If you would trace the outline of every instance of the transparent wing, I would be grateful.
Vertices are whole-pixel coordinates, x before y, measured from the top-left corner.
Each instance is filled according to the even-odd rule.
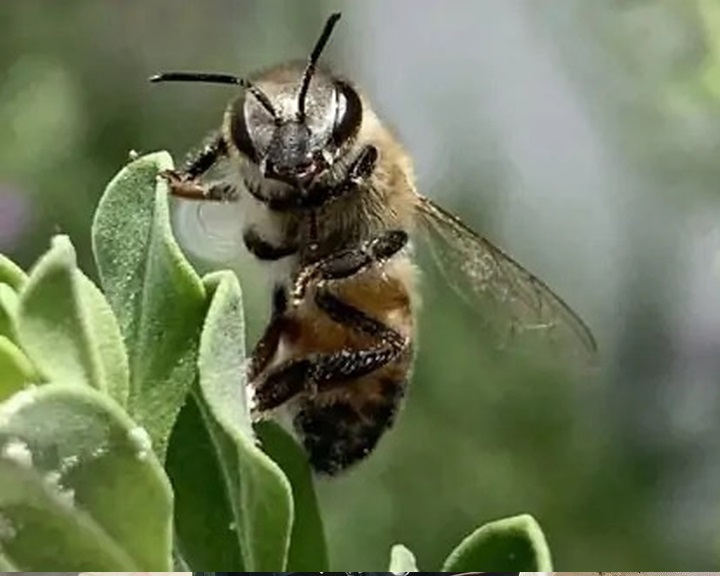
[[[502,345],[512,344],[515,339],[529,337],[535,342],[537,337],[552,344],[562,354],[568,354],[588,364],[595,364],[597,357],[597,344],[590,330],[578,315],[540,279],[526,270],[502,250],[470,229],[456,217],[424,197],[418,197],[418,218],[437,263],[448,282],[463,299],[480,312],[490,328],[496,331]]]

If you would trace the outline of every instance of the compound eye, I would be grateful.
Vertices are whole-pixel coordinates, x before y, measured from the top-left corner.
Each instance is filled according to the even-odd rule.
[[[248,129],[245,111],[245,98],[240,98],[233,106],[231,113],[230,131],[232,140],[240,152],[245,155],[253,162],[257,164],[259,162],[259,158],[257,150]]]
[[[342,81],[336,81],[335,85],[337,108],[332,138],[335,145],[339,147],[346,143],[356,135],[359,130],[362,120],[362,104],[358,93],[348,84]]]

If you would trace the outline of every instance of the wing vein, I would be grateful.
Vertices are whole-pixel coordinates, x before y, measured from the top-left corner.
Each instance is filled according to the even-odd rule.
[[[481,312],[486,320],[500,333],[509,333],[511,338],[519,334],[537,334],[543,338],[555,341],[561,353],[568,352],[575,356],[579,355],[592,364],[596,361],[597,345],[590,329],[565,301],[556,294],[538,277],[525,269],[509,255],[489,240],[475,233],[458,218],[422,196],[418,196],[417,205],[418,218],[439,267],[451,287],[466,301]]]

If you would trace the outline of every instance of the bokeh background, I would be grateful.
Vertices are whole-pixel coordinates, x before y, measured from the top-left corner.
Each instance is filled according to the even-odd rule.
[[[324,61],[356,80],[414,155],[421,190],[497,241],[563,295],[590,322],[600,341],[603,363],[594,375],[536,367],[490,355],[476,319],[430,271],[425,282],[417,369],[405,411],[374,456],[344,477],[318,483],[334,569],[385,569],[391,543],[402,542],[416,552],[421,566],[433,570],[457,541],[481,522],[521,512],[532,512],[546,530],[558,570],[580,570],[598,566],[630,569],[720,569],[720,0],[383,0],[345,1],[217,0],[180,4],[172,0],[0,2],[0,250],[27,267],[48,247],[50,236],[61,231],[73,237],[83,268],[94,274],[89,240],[92,214],[105,184],[127,160],[129,150],[167,149],[180,158],[218,124],[232,88],[197,85],[150,86],[146,77],[166,69],[193,69],[245,73],[287,58],[306,56],[331,8],[345,12]],[[267,292],[250,262],[239,263],[251,340],[265,321]],[[197,256],[207,249],[201,238],[187,246]]]

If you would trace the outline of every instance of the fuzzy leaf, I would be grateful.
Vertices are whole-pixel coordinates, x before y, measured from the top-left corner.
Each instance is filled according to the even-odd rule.
[[[30,384],[36,382],[38,377],[31,362],[19,348],[14,343],[4,336],[0,336],[0,403]]]
[[[99,356],[108,391],[115,401],[124,407],[127,403],[129,388],[129,373],[128,360],[121,334],[117,321],[110,306],[102,293],[90,279],[78,270],[76,274],[78,287],[83,298],[83,303],[87,310],[93,342]]]
[[[14,341],[17,341],[16,326],[16,320],[19,303],[19,298],[17,294],[11,286],[5,283],[0,283],[0,335],[5,336]]]
[[[8,572],[18,572],[20,571],[17,566],[13,565],[6,556],[3,551],[2,546],[0,546],[0,570]]]
[[[153,453],[146,433],[133,422],[113,400],[91,388],[53,383],[17,393],[0,406],[0,515],[14,530],[13,537],[0,540],[0,544],[11,561],[25,570],[142,570],[165,571],[171,569],[172,494],[169,482]]]
[[[190,567],[186,561],[182,556],[179,551],[175,546],[173,549],[173,572],[191,572]]]
[[[11,260],[0,253],[0,283],[8,284],[11,287],[16,291],[20,291],[27,280],[27,274]]]
[[[245,400],[244,323],[241,292],[236,276],[229,272],[222,272],[208,276],[204,281],[212,297],[201,339],[199,356],[200,408],[219,457],[227,492],[232,506],[233,521],[243,562],[243,569],[247,571],[282,571],[286,568],[293,520],[293,503],[291,486],[282,471],[256,444]]]
[[[0,540],[6,558],[20,570],[30,572],[61,569],[71,571],[103,570],[129,571],[137,568],[130,558],[85,514],[69,506],[58,491],[51,487],[42,476],[20,464],[0,458],[0,512],[4,526],[3,536]]]
[[[159,171],[173,168],[171,157],[166,152],[140,157],[121,170],[107,187],[96,212],[92,230],[93,248],[104,291],[117,317],[129,356],[130,376],[129,410],[131,415],[149,431],[157,454],[163,459],[171,430],[196,375],[197,345],[206,305],[202,283],[182,254],[173,237],[170,225],[166,183],[158,178]]]
[[[21,294],[17,320],[17,333],[23,349],[46,379],[61,382],[71,382],[106,391],[108,387],[103,371],[99,354],[95,346],[88,312],[78,286],[75,250],[67,237],[59,236],[53,240],[52,247],[39,261],[33,269]]]
[[[19,392],[0,405],[0,517],[9,528],[0,544],[8,559],[23,570],[166,571],[171,569],[172,495],[168,480],[153,453],[146,433],[134,424],[114,401],[89,387],[50,383],[44,386]]]
[[[190,567],[221,571],[229,569],[240,570],[243,563],[231,503],[217,450],[198,406],[198,395],[192,394],[180,413],[170,439],[165,466],[173,486],[175,497],[175,515],[176,547]]]
[[[447,558],[442,568],[443,572],[498,571],[520,571],[527,572],[552,571],[551,557],[544,534],[535,519],[529,515],[520,515],[489,523],[479,528],[463,540]]]
[[[274,422],[268,421],[256,426],[262,449],[281,467],[291,484],[295,509],[295,520],[293,525],[287,570],[302,572],[329,571],[328,555],[323,523],[315,491],[313,478],[306,454],[289,434]]]
[[[390,572],[419,572],[415,557],[411,551],[406,546],[399,544],[395,544],[391,550],[391,557],[389,569]]]

